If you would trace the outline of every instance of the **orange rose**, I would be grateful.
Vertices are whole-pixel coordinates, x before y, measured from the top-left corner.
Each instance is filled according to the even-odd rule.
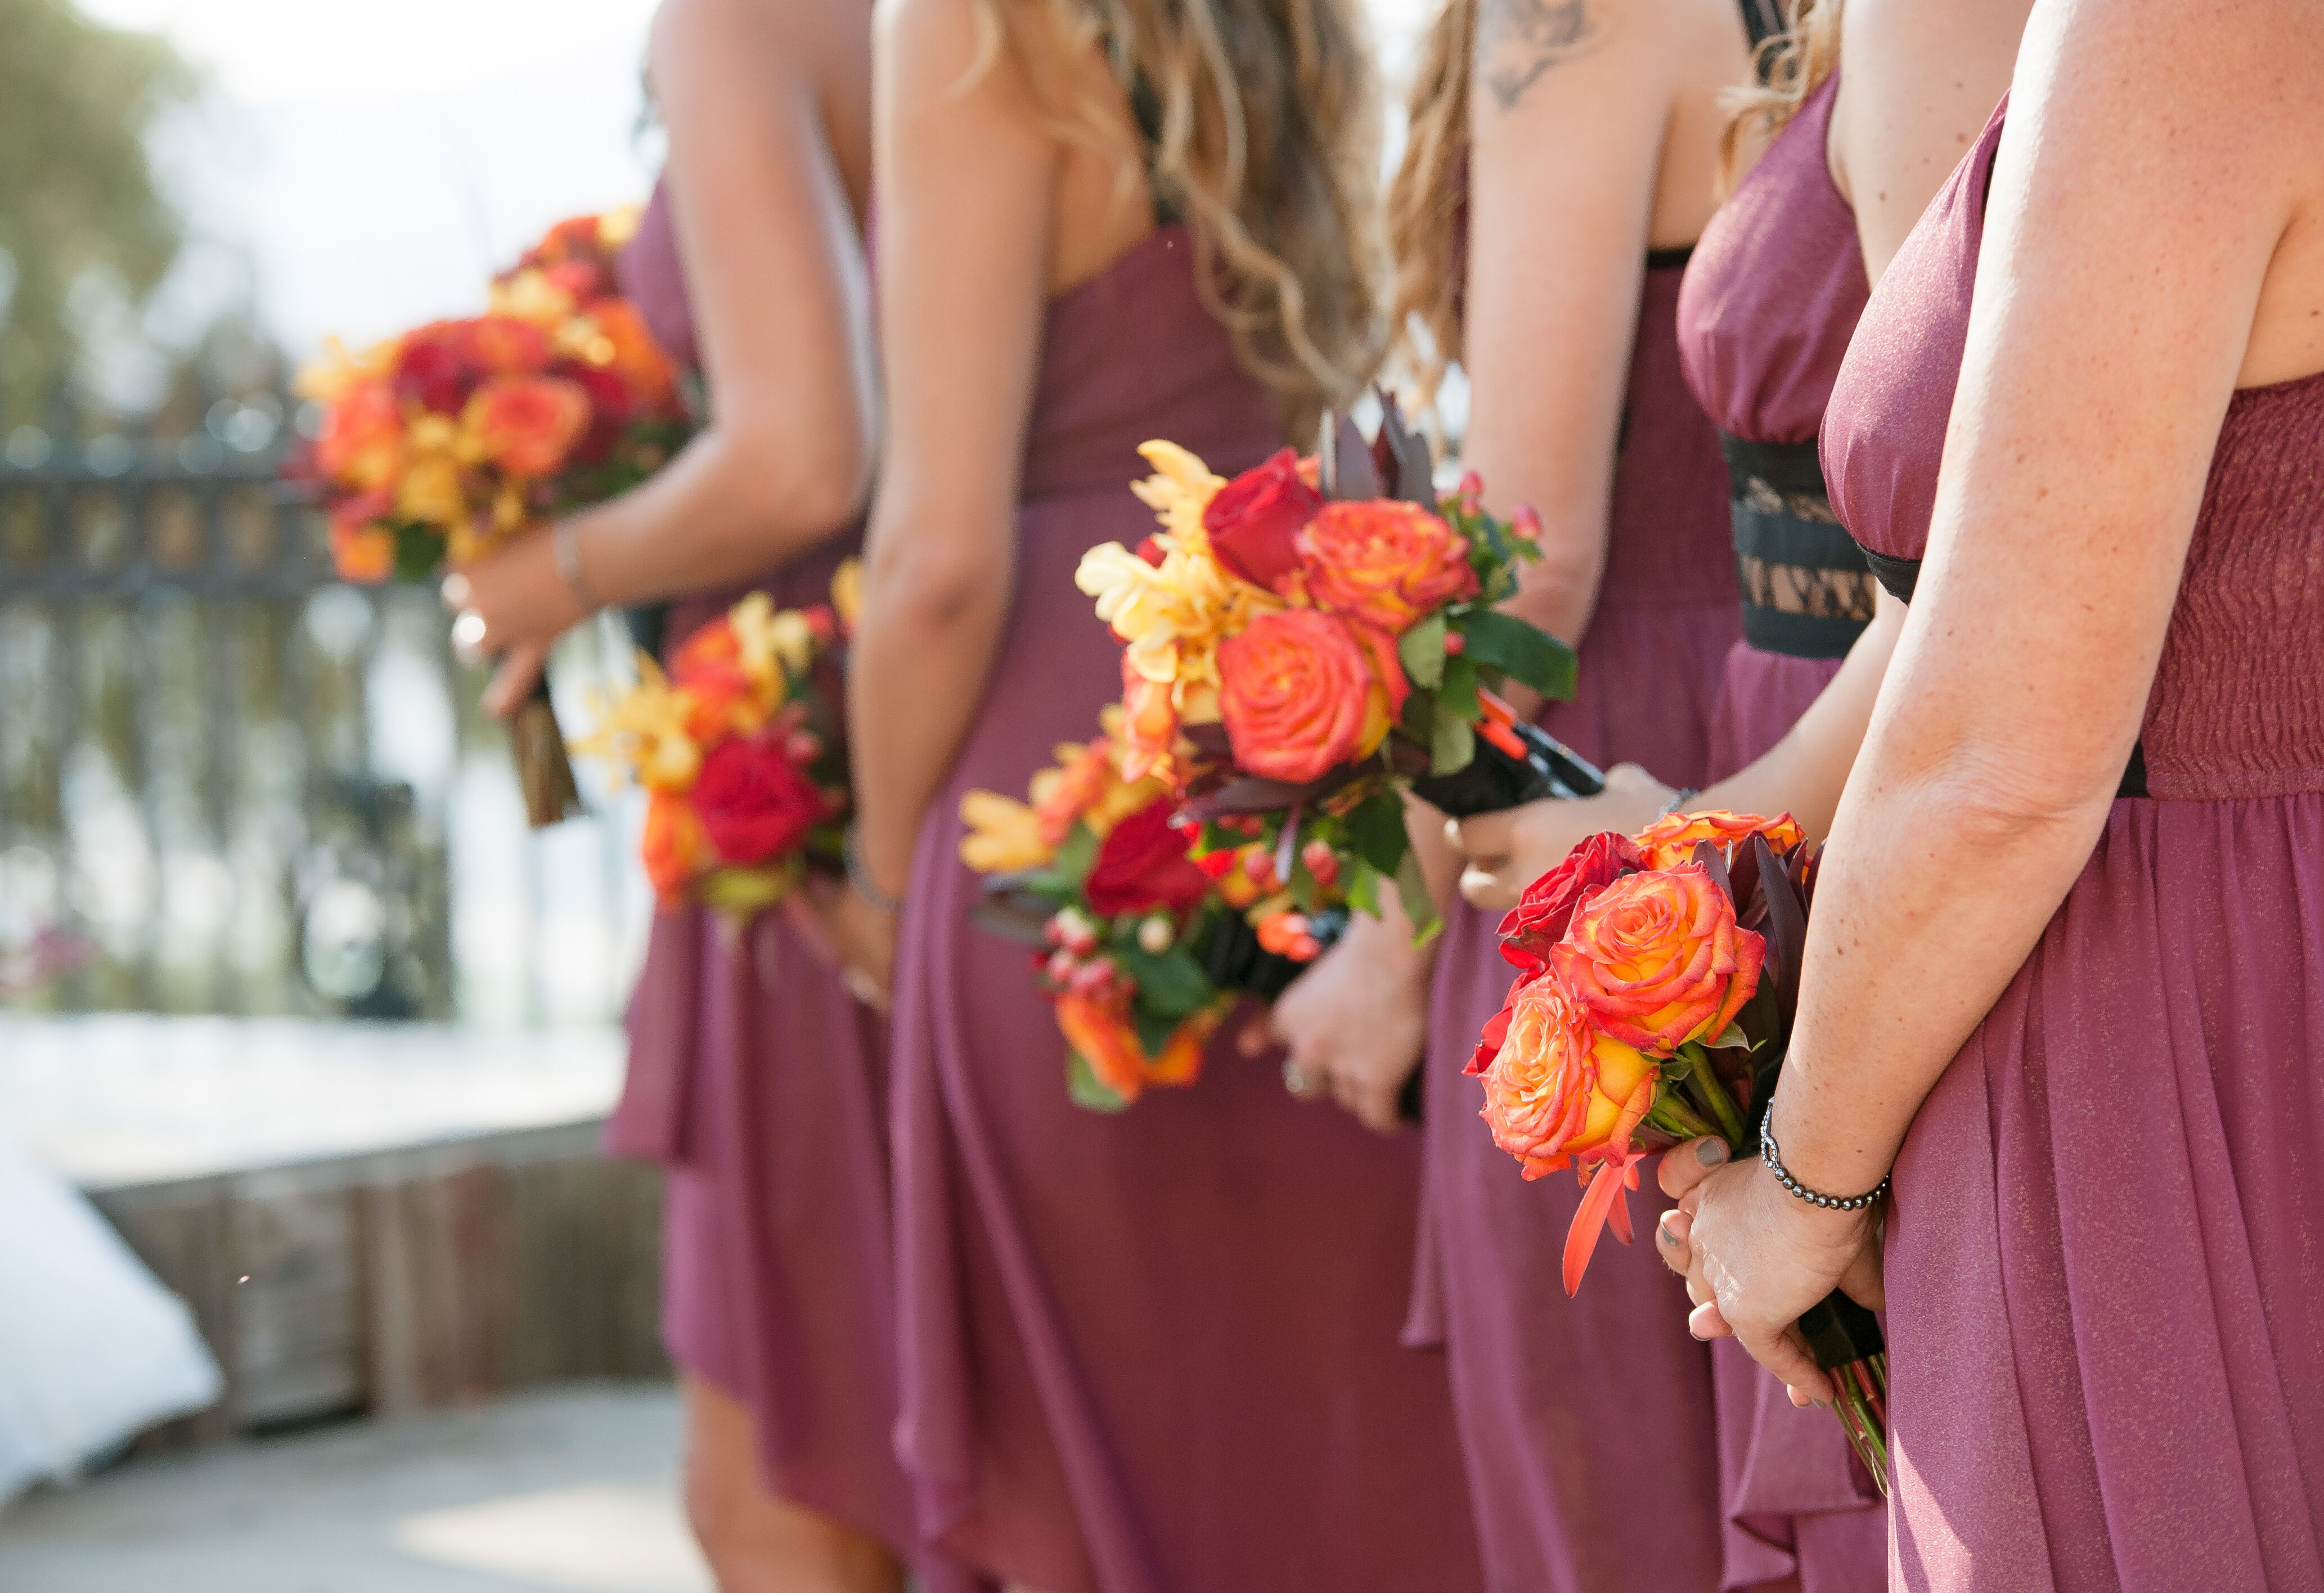
[[[714,853],[699,819],[687,798],[656,791],[650,797],[641,839],[641,854],[650,879],[664,905],[675,905],[697,874],[714,861]]]
[[[494,375],[534,374],[545,370],[550,362],[551,350],[545,334],[531,323],[506,315],[488,314],[464,324],[464,341],[468,356],[485,372]]]
[[[391,388],[384,382],[368,381],[353,385],[329,410],[314,453],[317,466],[330,481],[368,491],[388,487],[402,466],[404,428],[400,406]]]
[[[1338,618],[1313,610],[1291,610],[1262,615],[1218,647],[1221,712],[1236,762],[1247,773],[1302,785],[1376,749],[1388,730],[1388,692],[1374,675],[1364,647],[1348,625]]]
[[[1480,1075],[1486,1095],[1482,1112],[1497,1146],[1521,1160],[1526,1179],[1537,1178],[1591,1155],[1627,1152],[1634,1131],[1654,1101],[1657,1065],[1635,1048],[1596,1027],[1589,1007],[1552,972],[1518,984],[1495,1024],[1501,1030],[1498,1052]]]
[[[398,544],[393,531],[378,521],[377,515],[385,508],[384,494],[371,494],[333,510],[328,520],[328,538],[335,570],[340,581],[373,585],[389,580],[394,575]]]
[[[1771,847],[1781,856],[1803,843],[1804,837],[1800,826],[1788,813],[1772,820],[1757,815],[1715,811],[1692,814],[1674,813],[1662,817],[1633,838],[1647,869],[1657,870],[1692,861],[1696,843],[1706,840],[1721,848],[1756,833],[1765,833]]]
[[[604,364],[619,374],[641,405],[655,408],[668,401],[673,393],[674,377],[671,361],[653,337],[641,312],[627,299],[605,298],[589,303],[586,312],[606,341],[609,359],[591,363]]]
[[[1309,594],[1317,604],[1397,635],[1443,604],[1477,594],[1477,576],[1467,561],[1468,541],[1438,516],[1416,505],[1399,502],[1364,501],[1327,503],[1299,533],[1298,542]]]
[[[1550,952],[1553,969],[1603,1032],[1653,1056],[1667,1056],[1689,1040],[1716,1037],[1757,989],[1766,948],[1757,934],[1738,929],[1733,905],[1703,867],[1684,865],[1621,877],[1590,897],[1573,915],[1563,941]]]
[[[1187,1086],[1199,1079],[1204,1047],[1217,1019],[1210,1014],[1199,1014],[1176,1027],[1159,1056],[1148,1057],[1139,1043],[1128,994],[1102,999],[1066,994],[1056,999],[1057,1021],[1068,1045],[1087,1064],[1097,1080],[1126,1102],[1135,1101],[1148,1086]]]
[[[484,457],[512,474],[530,479],[552,474],[563,465],[587,428],[592,410],[586,392],[573,382],[551,376],[498,377],[484,383],[471,398],[463,415],[463,425],[474,437]]]

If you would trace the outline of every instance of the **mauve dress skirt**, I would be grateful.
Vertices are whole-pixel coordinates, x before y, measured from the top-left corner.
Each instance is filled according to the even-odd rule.
[[[1641,1242],[1600,1244],[1578,1297],[1568,1300],[1562,1283],[1562,1247],[1581,1192],[1570,1172],[1526,1182],[1480,1119],[1481,1087],[1462,1072],[1515,975],[1499,953],[1497,915],[1457,904],[1449,911],[1433,991],[1425,1066],[1429,1257],[1416,1290],[1407,1342],[1444,1345],[1490,1581],[1497,1593],[1709,1592],[1720,1586],[1719,1483],[1709,1350],[1687,1333],[1684,1285],[1652,1251],[1653,1163],[1642,1165],[1641,1192],[1629,1196]],[[1633,760],[1670,783],[1700,785],[1717,681],[1740,618],[1732,591],[1698,597],[1610,591],[1602,597],[1582,649],[1577,698],[1544,713],[1543,726],[1600,766]]]
[[[1796,1575],[1803,1593],[1872,1593],[1886,1584],[1887,1515],[1876,1488],[1854,1458],[1837,1421],[1826,1411],[1793,1407],[1782,1385],[1729,1339],[1711,1347],[1725,1507],[1725,1588],[1741,1588]],[[1711,726],[1709,783],[1728,778],[1773,749],[1805,713],[1840,668],[1840,658],[1806,658],[1769,652],[1738,640],[1728,655]]]
[[[740,926],[706,909],[687,907],[658,913],[627,1018],[632,1058],[622,1099],[607,1128],[609,1149],[658,1162],[665,1168],[661,1328],[665,1346],[682,1369],[743,1404],[752,1416],[761,1479],[768,1491],[872,1534],[917,1563],[928,1593],[954,1593],[980,1585],[920,1548],[913,1496],[893,1448],[897,1377],[885,1029],[779,910]],[[762,584],[785,606],[822,602],[852,536]],[[744,589],[678,605],[669,618],[673,642],[724,611]]]
[[[1420,1154],[1417,1136],[1383,1140],[1331,1105],[1302,1106],[1283,1089],[1279,1055],[1240,1057],[1222,1032],[1195,1087],[1154,1091],[1118,1117],[1079,1110],[1067,1098],[1063,1044],[1021,948],[967,925],[979,884],[956,858],[961,794],[979,787],[1017,795],[1059,741],[1085,739],[1119,686],[1119,649],[1069,577],[1084,548],[1112,539],[1132,545],[1153,529],[1152,513],[1120,489],[1036,499],[1022,507],[1015,606],[984,706],[922,833],[902,935],[895,1082],[905,1379],[901,1441],[930,1533],[964,1559],[1041,1593],[1233,1593],[1297,1589],[1462,1593],[1482,1587],[1442,1363],[1400,1350],[1397,1331],[1411,1273]],[[1213,457],[1222,474],[1256,460]]]
[[[1895,1521],[1893,1585],[1914,1593],[2151,1593],[2198,1588],[2229,1593],[2316,1593],[2324,1580],[2324,794],[2241,800],[2117,800],[2091,859],[2026,963],[1923,1104],[1896,1164],[1886,1253]]]

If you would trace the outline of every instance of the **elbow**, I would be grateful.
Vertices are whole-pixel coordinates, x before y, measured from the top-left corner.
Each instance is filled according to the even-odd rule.
[[[909,537],[886,534],[876,519],[867,546],[865,597],[866,621],[893,636],[931,640],[949,636],[964,624],[991,619],[1006,607],[1011,578],[1006,557],[978,557],[976,538],[918,526]]]
[[[2120,782],[2121,760],[2106,765],[2097,757],[2060,757],[2054,748],[2035,755],[1987,747],[1956,749],[1932,762],[1913,806],[1951,831],[1960,842],[1990,855],[2032,855],[2071,845],[2085,850],[2095,842]]]
[[[724,456],[724,465],[742,485],[756,511],[747,517],[756,535],[772,542],[817,542],[838,533],[862,518],[870,494],[873,463],[869,425],[853,417],[833,413],[805,428],[736,424],[720,427],[717,446]]]

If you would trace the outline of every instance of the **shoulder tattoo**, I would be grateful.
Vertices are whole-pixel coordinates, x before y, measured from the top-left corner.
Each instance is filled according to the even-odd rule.
[[[1512,110],[1532,85],[1558,65],[1592,51],[1603,42],[1610,28],[1600,0],[1481,0],[1476,50],[1476,73],[1503,111]]]

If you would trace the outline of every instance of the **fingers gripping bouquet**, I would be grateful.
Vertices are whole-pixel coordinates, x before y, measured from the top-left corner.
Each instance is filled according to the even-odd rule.
[[[665,673],[649,655],[638,654],[641,684],[601,707],[598,728],[574,750],[614,762],[650,794],[641,851],[649,877],[665,907],[694,900],[741,921],[783,899],[810,867],[842,873],[848,799],[842,691],[844,641],[853,624],[855,567],[851,561],[835,579],[832,604],[778,612],[766,594],[753,594],[687,639]]]
[[[1280,888],[1256,844],[1192,856],[1193,835],[1172,823],[1175,802],[1170,787],[1150,771],[1131,778],[1120,709],[1111,708],[1091,742],[1059,745],[1055,764],[1034,776],[1026,803],[982,790],[964,797],[962,860],[987,878],[986,900],[975,917],[982,927],[1036,945],[1035,971],[1068,1044],[1069,1091],[1077,1104],[1102,1111],[1121,1111],[1151,1087],[1192,1085],[1199,1078],[1205,1045],[1240,993],[1273,996],[1337,933],[1344,910],[1302,911]]]
[[[1792,1030],[1816,861],[1795,821],[1710,812],[1666,817],[1636,836],[1594,835],[1531,887],[1500,925],[1504,955],[1520,972],[1502,1010],[1487,1025],[1469,1070],[1484,1085],[1483,1116],[1498,1145],[1518,1159],[1528,1180],[1571,1167],[1587,1188],[1564,1249],[1564,1284],[1574,1294],[1604,1229],[1628,1245],[1633,1238],[1625,1197],[1645,1156],[1692,1138],[1717,1136],[1738,1158],[1759,1154],[1759,1131]],[[1836,1291],[1800,1321],[1803,1341],[1841,1393],[1835,1408],[1867,1469],[1886,1490],[1886,1353],[1873,1313]]]
[[[1181,821],[1203,825],[1198,854],[1260,843],[1296,898],[1337,889],[1356,907],[1376,907],[1384,881],[1398,887],[1416,923],[1432,924],[1434,914],[1406,845],[1401,795],[1407,789],[1456,815],[1600,788],[1598,773],[1515,714],[1495,690],[1512,679],[1554,698],[1570,695],[1575,660],[1563,643],[1494,606],[1516,592],[1518,565],[1539,557],[1530,511],[1504,524],[1483,512],[1474,476],[1448,496],[1434,491],[1429,450],[1386,399],[1381,433],[1370,447],[1345,419],[1327,421],[1322,453],[1303,460],[1288,449],[1230,482],[1175,444],[1150,442],[1141,450],[1157,474],[1135,488],[1165,527],[1134,551],[1111,543],[1085,554],[1076,579],[1123,643],[1125,769],[1134,778],[1162,777],[1182,797]]]
[[[671,365],[615,282],[614,254],[636,229],[637,212],[628,209],[562,222],[493,285],[487,314],[430,323],[352,355],[336,343],[301,376],[300,392],[324,408],[322,428],[296,471],[315,485],[327,515],[337,576],[347,582],[423,581],[475,560],[530,527],[624,491],[660,467],[693,431]],[[578,801],[544,686],[511,727],[530,820],[538,827],[570,815]]]

